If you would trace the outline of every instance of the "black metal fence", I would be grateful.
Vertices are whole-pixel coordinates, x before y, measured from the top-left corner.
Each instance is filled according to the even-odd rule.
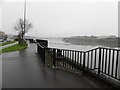
[[[120,80],[120,50],[116,49],[105,48],[101,47],[86,51],[79,51],[63,49],[51,48],[45,48],[43,47],[39,44],[37,44],[38,52],[41,57],[46,64],[51,65],[55,67],[59,67],[72,70],[80,72],[79,71],[91,70],[95,72],[96,74],[101,75],[101,74],[104,75],[111,77],[115,79]]]
[[[106,75],[114,78],[120,80],[120,50],[116,49],[113,49],[100,47],[99,50],[100,51],[99,62],[100,67],[99,68],[99,72]]]
[[[45,64],[45,48],[49,47],[48,46],[48,42],[49,41],[45,40],[36,39],[37,47],[37,51],[41,58],[44,64]]]
[[[35,41],[44,47],[48,47],[48,41],[46,40],[35,39],[37,40]]]
[[[45,64],[45,48],[41,45],[38,43],[37,44],[37,52],[40,56],[44,64]]]
[[[25,39],[27,40],[31,43],[35,43],[35,40],[33,39]]]

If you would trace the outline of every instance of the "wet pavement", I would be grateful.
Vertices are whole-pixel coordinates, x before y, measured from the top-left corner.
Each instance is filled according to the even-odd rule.
[[[34,44],[29,44],[29,47],[25,50],[13,52],[8,53],[4,53],[2,56],[3,61],[2,64],[2,83],[3,88],[93,88],[94,86],[93,84],[89,82],[84,78],[72,73],[63,71],[61,70],[55,70],[50,68],[43,65],[40,58],[36,53],[36,45]]]

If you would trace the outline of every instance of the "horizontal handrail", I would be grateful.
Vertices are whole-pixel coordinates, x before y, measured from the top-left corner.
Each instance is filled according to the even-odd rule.
[[[111,50],[120,51],[120,49],[111,48],[105,47],[98,47],[102,49],[107,49]]]
[[[99,47],[96,48],[85,51],[85,53],[88,52],[99,49]]]
[[[64,49],[58,49],[60,50],[72,51],[80,52],[84,53],[86,51],[82,51],[74,50]],[[50,49],[57,49],[59,48],[47,48]]]
[[[42,48],[46,48],[41,45],[39,44],[41,43],[36,43]]]
[[[84,53],[88,52],[102,48],[100,49],[109,49],[110,50],[120,51],[120,49],[116,49],[112,48],[112,49],[111,48],[103,47],[98,47],[96,48],[84,51],[74,50],[65,49],[53,48],[51,49],[55,49],[64,50],[70,51],[83,52],[83,53],[86,52]],[[50,49],[49,46],[48,49]]]

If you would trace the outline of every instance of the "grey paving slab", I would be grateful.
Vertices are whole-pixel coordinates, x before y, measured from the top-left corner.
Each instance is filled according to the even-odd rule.
[[[4,53],[2,56],[3,61],[2,64],[2,78],[3,88],[93,88],[94,86],[85,79],[84,78],[72,73],[63,71],[61,70],[54,70],[50,68],[43,65],[41,61],[39,56],[36,53],[36,45],[34,44],[30,44],[28,48],[25,50],[13,52],[8,53]]]

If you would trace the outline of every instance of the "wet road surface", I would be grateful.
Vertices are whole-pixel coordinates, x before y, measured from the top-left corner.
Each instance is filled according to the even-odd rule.
[[[13,52],[8,53],[4,53],[2,56],[3,61],[2,64],[2,79],[3,88],[93,88],[93,85],[91,83],[87,82],[84,78],[72,73],[63,71],[61,70],[54,70],[50,68],[43,65],[40,58],[36,53],[36,45],[34,44],[29,44],[29,47],[25,50]]]

